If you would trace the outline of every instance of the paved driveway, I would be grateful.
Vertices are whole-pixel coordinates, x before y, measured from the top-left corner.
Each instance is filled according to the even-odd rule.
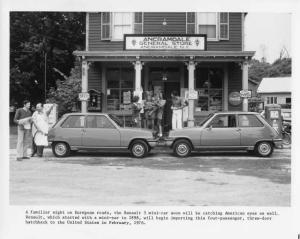
[[[125,153],[106,153],[96,152],[92,153],[80,152],[70,157],[61,159],[53,157],[51,150],[46,149],[44,158],[33,158],[21,162],[15,161],[15,149],[10,149],[10,198],[11,204],[38,205],[137,205],[145,206],[149,205],[190,206],[203,206],[207,205],[220,206],[290,206],[291,175],[290,170],[291,161],[290,149],[276,150],[271,158],[261,158],[249,155],[245,152],[231,153],[197,153],[188,158],[182,159],[174,157],[170,150],[160,149],[151,152],[148,158],[136,159]]]

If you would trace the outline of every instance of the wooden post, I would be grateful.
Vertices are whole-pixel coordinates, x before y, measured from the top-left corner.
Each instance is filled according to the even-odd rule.
[[[87,60],[83,59],[82,62],[82,88],[81,92],[83,93],[87,93],[88,91],[88,64]],[[87,102],[86,100],[82,100],[81,103],[81,111],[82,113],[86,113],[87,111]]]
[[[242,86],[243,90],[248,90],[248,63],[246,60],[244,63],[243,61],[242,70]],[[243,111],[246,112],[248,111],[248,98],[244,97],[246,98],[243,98]]]
[[[187,66],[188,70],[188,88],[189,92],[194,91],[195,89],[195,79],[194,75],[195,67],[195,62],[190,60]],[[193,127],[194,125],[194,101],[193,99],[189,99],[188,102],[188,127]]]

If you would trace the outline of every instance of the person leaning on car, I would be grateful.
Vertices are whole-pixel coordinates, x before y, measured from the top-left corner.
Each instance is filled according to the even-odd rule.
[[[29,142],[31,137],[31,116],[32,114],[30,110],[30,103],[28,100],[24,100],[23,103],[23,108],[21,108],[17,109],[14,119],[14,122],[18,125],[17,130],[18,128],[17,148],[17,161],[22,161],[22,159],[29,159],[29,157],[27,157],[27,150],[29,146]]]

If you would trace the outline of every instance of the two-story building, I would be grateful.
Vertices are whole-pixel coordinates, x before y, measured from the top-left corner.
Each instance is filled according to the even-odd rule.
[[[188,125],[192,126],[200,118],[205,116],[214,111],[248,110],[247,98],[241,98],[239,92],[248,89],[248,62],[255,52],[244,51],[244,25],[246,13],[235,12],[101,12],[86,13],[86,51],[78,51],[74,53],[82,59],[82,92],[90,92],[90,101],[82,101],[82,111],[95,110],[114,113],[125,117],[131,115],[130,105],[133,94],[143,96],[141,92],[161,90],[167,100],[165,109],[165,125],[170,124],[171,113],[169,107],[171,91],[177,90],[182,97],[188,98]]]

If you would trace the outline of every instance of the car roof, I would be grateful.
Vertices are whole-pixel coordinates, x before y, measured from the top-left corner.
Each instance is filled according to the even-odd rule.
[[[65,116],[69,116],[76,115],[74,116],[79,115],[109,115],[106,113],[92,112],[83,113],[77,112],[75,113],[67,113],[63,115]]]
[[[223,111],[221,112],[215,112],[215,114],[253,114],[257,115],[260,113],[255,112],[251,112],[237,111]]]

